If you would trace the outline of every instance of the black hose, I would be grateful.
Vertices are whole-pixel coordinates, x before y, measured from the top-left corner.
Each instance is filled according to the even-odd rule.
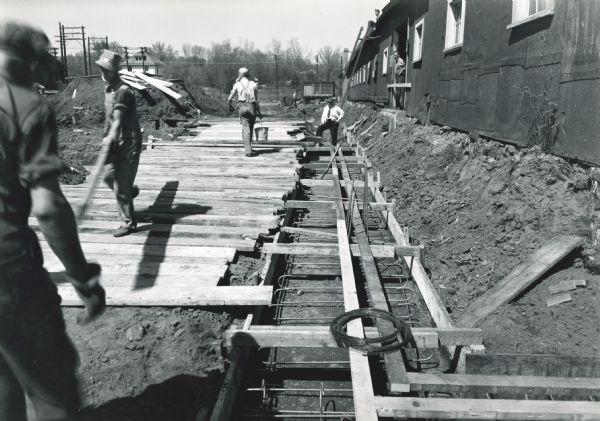
[[[391,313],[387,311],[373,308],[366,308],[353,310],[342,314],[334,319],[330,325],[330,330],[338,345],[338,346],[357,350],[367,355],[386,352],[402,348],[411,342],[412,338],[412,333],[409,326],[397,318]],[[347,324],[353,320],[362,318],[381,319],[390,322],[394,328],[394,332],[387,335],[374,338],[361,338],[345,334]]]

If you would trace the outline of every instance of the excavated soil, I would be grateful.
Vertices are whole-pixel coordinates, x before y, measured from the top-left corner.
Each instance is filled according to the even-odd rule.
[[[597,321],[600,310],[600,278],[587,269],[597,259],[596,251],[590,244],[590,219],[594,204],[590,190],[591,180],[589,170],[558,157],[543,153],[539,148],[521,149],[489,140],[475,139],[446,127],[424,126],[410,118],[398,117],[396,129],[390,129],[390,119],[371,107],[362,105],[348,105],[347,109],[346,126],[364,116],[370,117],[358,129],[360,145],[364,147],[376,170],[380,170],[384,193],[389,200],[396,199],[395,216],[401,224],[408,227],[412,243],[426,245],[426,265],[431,271],[435,286],[445,285],[447,291],[446,304],[453,318],[458,319],[466,307],[505,276],[537,249],[557,235],[579,235],[586,239],[583,249],[575,251],[556,266],[548,274],[511,302],[502,306],[479,325],[484,331],[484,344],[489,352],[562,354],[600,357],[600,326]],[[572,301],[548,307],[545,302],[551,295],[547,287],[571,279],[587,281],[587,286],[571,292]]]

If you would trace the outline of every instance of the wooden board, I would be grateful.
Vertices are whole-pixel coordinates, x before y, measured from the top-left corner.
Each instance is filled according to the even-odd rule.
[[[598,420],[600,412],[600,402],[570,401],[564,401],[481,399],[412,398],[390,397],[375,397],[375,406],[380,417],[405,418],[429,418],[455,420],[510,420],[515,421],[532,420],[569,421]]]
[[[225,334],[225,341],[228,346],[247,346],[270,347],[339,347],[332,335],[328,326],[312,325],[286,326],[273,326],[253,325],[250,330],[244,331],[234,328],[229,329]],[[414,328],[411,331],[417,342],[427,335],[436,334],[441,345],[469,345],[482,343],[483,333],[480,329],[470,328],[458,329]],[[375,328],[365,328],[365,337],[375,337],[380,336]]]
[[[513,271],[475,301],[464,311],[457,324],[467,327],[474,327],[482,320],[501,306],[514,298],[572,251],[583,243],[583,237],[564,236],[555,238],[534,253],[523,263],[516,267]]]
[[[116,287],[107,289],[107,305],[112,306],[217,306],[250,305],[270,305],[272,297],[272,286],[217,286],[211,287],[199,286],[192,288],[179,288],[157,289],[153,288],[141,289],[132,291],[130,287]],[[62,299],[62,306],[78,306],[82,305],[73,288],[69,285],[60,285],[58,289]]]

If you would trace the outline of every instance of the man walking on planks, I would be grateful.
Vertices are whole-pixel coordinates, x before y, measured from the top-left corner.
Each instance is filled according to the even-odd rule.
[[[50,247],[62,262],[77,293],[87,309],[77,320],[82,324],[89,322],[101,314],[105,306],[105,292],[99,284],[100,265],[88,263],[81,249],[73,212],[61,191],[57,177],[65,167],[57,153],[57,130],[54,114],[44,100],[32,89],[33,71],[50,43],[44,33],[27,25],[0,21],[0,420],[26,421],[25,392],[33,404],[38,421],[61,420],[79,420],[80,401],[75,374],[78,361],[77,354],[67,335],[56,287],[43,267],[42,251],[36,235],[27,224],[31,209],[38,220],[39,227]]]
[[[242,126],[242,134],[245,152],[246,156],[253,156],[252,147],[252,138],[256,117],[262,119],[258,99],[258,92],[257,83],[250,78],[250,74],[247,68],[243,67],[239,69],[239,75],[234,85],[228,98],[230,112],[234,110],[232,103],[234,97],[238,95],[238,101],[239,115]]]
[[[316,136],[322,137],[323,131],[326,130],[330,130],[331,138],[331,142],[334,147],[337,143],[337,134],[340,120],[344,117],[344,111],[337,104],[337,100],[334,96],[327,101],[327,105],[324,107],[321,119],[321,123],[317,129]]]
[[[135,95],[131,88],[120,79],[119,73],[121,57],[115,52],[105,49],[101,56],[96,62],[102,73],[102,78],[106,82],[105,99],[105,122],[103,144],[109,143],[111,147],[107,160],[104,180],[113,191],[116,197],[119,213],[123,224],[112,234],[116,237],[121,237],[136,231],[137,222],[135,218],[133,200],[140,192],[133,184],[137,173],[142,145],[142,137],[137,115]]]

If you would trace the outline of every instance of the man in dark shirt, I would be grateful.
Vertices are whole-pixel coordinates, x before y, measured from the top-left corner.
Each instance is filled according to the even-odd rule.
[[[113,234],[117,238],[134,232],[137,225],[134,213],[133,199],[139,191],[133,185],[137,172],[142,144],[142,138],[140,126],[137,117],[135,94],[119,77],[119,69],[121,57],[117,53],[105,49],[101,56],[96,62],[100,67],[103,79],[106,83],[105,98],[105,122],[103,142],[111,144],[111,150],[107,162],[104,180],[115,194],[117,201],[122,224]]]
[[[25,392],[32,401],[38,421],[57,420],[77,420],[80,404],[75,373],[78,362],[77,354],[66,333],[57,288],[43,267],[43,259],[40,246],[35,233],[28,227],[28,218],[32,210],[49,245],[62,262],[72,283],[87,309],[78,319],[79,323],[87,323],[103,312],[105,304],[105,292],[99,284],[100,266],[87,262],[80,245],[74,215],[59,186],[57,175],[61,173],[64,165],[57,154],[57,131],[54,114],[46,103],[32,88],[34,68],[49,44],[45,33],[26,25],[0,21],[0,420],[26,421]]]

